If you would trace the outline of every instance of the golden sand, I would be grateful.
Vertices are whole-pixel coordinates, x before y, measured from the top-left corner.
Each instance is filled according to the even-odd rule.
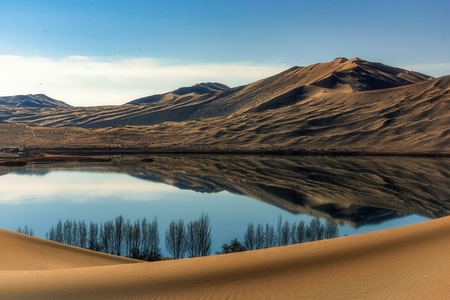
[[[450,246],[450,216],[422,223],[371,233],[315,242],[268,249],[190,259],[145,263],[73,248],[7,231],[0,230],[0,242],[3,249],[0,254],[0,297],[7,299],[245,299],[445,299],[450,293],[450,256],[447,251]]]

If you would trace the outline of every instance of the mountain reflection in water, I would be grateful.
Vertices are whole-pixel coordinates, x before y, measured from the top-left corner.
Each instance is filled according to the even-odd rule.
[[[326,218],[355,227],[376,223],[411,214],[432,218],[450,215],[450,159],[441,158],[363,157],[276,156],[224,155],[217,156],[207,155],[153,155],[148,163],[141,160],[145,157],[113,157],[110,162],[82,164],[67,163],[51,164],[29,164],[23,167],[0,167],[0,174],[14,173],[42,175],[56,168],[61,169],[71,168],[124,173],[142,179],[169,184],[180,188],[205,193],[213,193],[224,191],[247,196],[270,204],[291,212]]]

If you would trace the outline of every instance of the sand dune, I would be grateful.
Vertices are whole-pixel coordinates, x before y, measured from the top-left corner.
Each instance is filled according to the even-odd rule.
[[[1,119],[16,122],[44,126],[76,126],[90,128],[96,128],[123,125],[152,125],[164,122],[180,122],[205,118],[223,117],[248,112],[260,112],[264,109],[273,109],[294,104],[300,101],[308,99],[321,92],[337,94],[393,88],[418,83],[432,78],[425,75],[392,67],[378,63],[368,62],[357,58],[350,60],[339,58],[330,62],[316,64],[306,67],[294,67],[284,72],[242,87],[230,88],[218,83],[205,83],[183,88],[161,95],[155,95],[129,102],[129,104],[117,106],[85,107],[49,107],[44,103],[41,110],[31,109],[19,104],[3,108],[8,111],[0,115]],[[19,97],[11,97],[10,102]]]
[[[43,94],[36,94],[32,95],[20,95],[14,96],[0,97],[0,105],[10,106],[15,107],[41,108],[43,107],[47,108],[66,107],[71,107],[67,103],[57,100],[51,98]]]
[[[39,109],[2,105],[0,111],[0,120],[9,122],[0,124],[1,139],[0,144],[2,148],[75,148],[79,147],[160,149],[179,151],[214,150],[283,150],[290,151],[326,149],[336,151],[397,152],[401,153],[420,152],[450,152],[450,97],[450,75],[435,79],[422,74],[358,59],[337,59],[330,62],[303,67],[295,67],[276,75],[241,87],[231,88],[218,84],[205,84],[177,90],[166,94],[153,96],[120,106],[43,108]]]
[[[17,271],[22,270],[27,271],[63,269],[109,265],[114,264],[135,263],[140,261],[109,255],[98,252],[94,252],[79,248],[36,238],[21,234],[15,233],[0,229],[0,243],[2,247],[0,254],[0,271]]]
[[[200,299],[297,299],[302,298],[313,299],[445,299],[449,294],[450,258],[446,250],[450,247],[450,218],[446,217],[419,224],[367,234],[270,249],[199,258],[150,263],[124,264],[124,260],[105,261],[103,256],[93,253],[87,265],[84,258],[68,266],[62,258],[70,261],[75,254],[52,243],[0,230],[0,239],[9,243],[10,252],[17,251],[17,255],[0,256],[0,297],[10,299]],[[21,259],[22,247],[28,248],[27,259],[31,261],[42,260],[42,251],[47,252],[45,260],[52,268],[42,268],[42,262],[36,267],[31,264],[24,270],[24,265],[15,266],[8,261]]]

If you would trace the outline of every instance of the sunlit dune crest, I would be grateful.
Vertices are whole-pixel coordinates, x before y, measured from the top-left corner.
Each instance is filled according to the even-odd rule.
[[[103,253],[90,251],[83,249],[28,236],[15,233],[0,229],[0,240],[2,245],[10,245],[4,248],[0,256],[1,263],[0,272],[9,271],[31,271],[46,270],[65,269],[111,265],[111,264],[136,263],[141,262],[136,260],[111,255],[107,255]]]

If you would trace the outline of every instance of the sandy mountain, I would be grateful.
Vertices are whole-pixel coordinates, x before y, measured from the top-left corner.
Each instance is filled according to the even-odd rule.
[[[219,83],[201,83],[195,85],[191,87],[183,87],[176,90],[168,93],[150,96],[134,100],[128,103],[137,105],[142,104],[148,104],[163,101],[171,101],[184,102],[188,101],[193,98],[204,96],[211,97],[218,93],[222,91],[226,91],[230,89],[229,87],[223,84]]]
[[[71,107],[70,105],[64,102],[57,100],[51,98],[43,94],[31,94],[27,95],[20,95],[14,96],[0,97],[0,105],[18,107],[41,108],[54,108]]]
[[[208,118],[231,115],[246,112],[259,112],[269,109],[274,109],[295,104],[300,101],[310,98],[321,92],[331,92],[335,93],[364,91],[402,86],[427,80],[429,76],[392,67],[377,63],[368,62],[357,58],[350,60],[339,58],[330,62],[316,64],[306,67],[294,67],[284,72],[248,85],[231,89],[225,85],[218,83],[204,83],[195,85],[191,87],[184,87],[168,93],[141,98],[127,103],[132,105],[112,106],[88,108],[71,108],[57,112],[50,110],[38,113],[31,111],[21,111],[16,115],[12,112],[11,121],[29,123],[46,126],[69,125],[94,128],[122,125],[151,125],[169,121],[178,122],[202,118]],[[25,106],[18,102],[16,106]]]
[[[338,58],[330,62],[303,67],[294,67],[281,73],[245,86],[230,88],[218,83],[207,83],[176,90],[169,93],[142,98],[119,106],[51,108],[35,109],[20,107],[2,106],[0,110],[0,121],[50,127],[65,126],[62,140],[51,140],[53,147],[84,147],[96,141],[95,147],[129,147],[151,149],[167,149],[180,151],[205,150],[286,150],[290,151],[327,149],[335,151],[444,152],[450,151],[450,131],[447,127],[450,122],[450,76],[434,78],[422,74],[359,59]],[[39,140],[27,140],[20,144],[47,148],[44,137]],[[66,126],[80,127],[73,132],[78,137],[72,142],[69,138],[69,130]],[[33,128],[34,136],[39,132],[45,136],[49,130]],[[84,131],[80,128],[92,128],[97,130]],[[20,141],[16,139],[13,144],[17,146]]]

